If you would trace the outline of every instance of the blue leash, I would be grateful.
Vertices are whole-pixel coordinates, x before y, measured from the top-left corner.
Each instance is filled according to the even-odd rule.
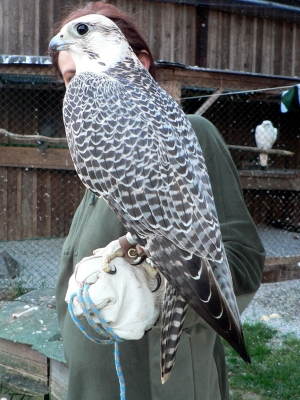
[[[124,340],[120,338],[114,332],[108,325],[106,321],[100,316],[99,310],[97,310],[92,302],[88,292],[89,285],[85,285],[83,289],[81,287],[77,293],[73,293],[70,297],[68,304],[68,309],[72,318],[74,322],[84,335],[89,339],[98,344],[114,344],[114,356],[116,371],[118,376],[120,388],[120,400],[126,400],[125,395],[125,382],[121,367],[119,349],[119,343]],[[107,338],[108,339],[101,339],[94,336],[87,332],[84,327],[76,316],[73,309],[73,299],[77,296],[79,304],[80,304],[84,315],[90,325],[98,334]],[[95,322],[91,316],[91,312],[95,315],[101,324],[102,328]],[[88,304],[90,308],[89,312],[87,308]]]

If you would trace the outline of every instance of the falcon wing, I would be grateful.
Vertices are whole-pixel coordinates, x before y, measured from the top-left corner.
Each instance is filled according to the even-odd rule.
[[[185,143],[191,135],[191,125],[181,126],[180,138],[176,130],[176,120],[182,119],[181,115],[175,115],[173,125],[152,100],[132,85],[125,85],[107,76],[85,73],[74,77],[69,85],[64,102],[64,118],[71,154],[78,173],[87,187],[107,201],[136,233],[141,238],[150,237],[154,234],[166,237],[179,247],[190,253],[213,260],[221,261],[222,257],[220,232],[209,181],[203,157],[196,138],[192,134],[193,142]]]
[[[270,130],[271,132],[269,134],[269,140],[270,148],[272,148],[277,139],[277,128],[271,127]]]
[[[257,147],[261,149],[267,149],[268,144],[267,135],[266,129],[261,125],[260,125],[256,127],[255,134],[255,138]]]

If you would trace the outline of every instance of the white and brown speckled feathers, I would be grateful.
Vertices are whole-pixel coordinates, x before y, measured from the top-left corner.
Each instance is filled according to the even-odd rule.
[[[89,15],[73,21],[66,25],[51,42],[52,49],[70,51],[76,65],[76,74],[67,89],[63,110],[65,127],[72,158],[78,174],[86,186],[98,196],[102,196],[117,215],[125,227],[144,248],[148,256],[167,280],[166,292],[162,317],[161,371],[163,383],[167,380],[172,369],[188,303],[209,325],[232,345],[246,361],[251,362],[244,343],[240,320],[232,285],[231,276],[221,236],[210,183],[202,153],[193,129],[182,111],[169,95],[159,87],[136,57],[122,34],[112,21],[100,15]]]

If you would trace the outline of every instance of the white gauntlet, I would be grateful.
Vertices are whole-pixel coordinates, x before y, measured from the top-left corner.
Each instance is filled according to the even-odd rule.
[[[165,283],[163,278],[159,289],[153,292],[158,287],[158,282],[155,269],[145,261],[141,264],[137,266],[133,266],[126,261],[124,257],[115,257],[109,263],[113,270],[116,269],[116,274],[110,274],[103,271],[102,264],[102,258],[105,254],[106,248],[98,249],[96,254],[90,257],[83,258],[75,267],[75,271],[69,281],[69,285],[65,300],[69,302],[70,296],[86,284],[90,285],[88,290],[91,300],[96,308],[101,311],[101,316],[120,338],[128,340],[136,340],[141,338],[147,330],[151,329],[158,319],[160,312],[160,308],[164,292]],[[77,317],[83,316],[83,311],[75,295],[73,302],[73,306],[74,312]],[[106,247],[111,248],[114,242],[112,242]],[[98,322],[98,318],[94,319]]]

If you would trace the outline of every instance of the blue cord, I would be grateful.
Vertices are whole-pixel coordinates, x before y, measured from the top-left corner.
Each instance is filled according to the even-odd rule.
[[[89,339],[98,344],[114,344],[114,352],[115,366],[119,381],[120,389],[120,400],[126,400],[125,395],[125,382],[121,367],[120,358],[119,347],[119,343],[123,341],[123,339],[119,337],[114,332],[108,325],[106,321],[100,316],[100,312],[96,308],[92,302],[88,290],[90,285],[85,285],[83,289],[81,287],[77,293],[73,293],[70,297],[68,304],[68,309],[72,318],[74,322],[84,335]],[[106,337],[106,339],[101,339],[94,336],[88,333],[80,321],[76,316],[73,309],[73,300],[76,296],[86,318],[91,327],[100,335]],[[95,322],[91,315],[91,313],[95,315],[100,323],[102,328]],[[87,305],[89,306],[90,310],[88,310]]]
[[[114,351],[115,366],[119,381],[120,389],[120,396],[121,400],[125,399],[125,383],[124,376],[122,372],[120,360],[119,347],[119,342],[115,342]]]

